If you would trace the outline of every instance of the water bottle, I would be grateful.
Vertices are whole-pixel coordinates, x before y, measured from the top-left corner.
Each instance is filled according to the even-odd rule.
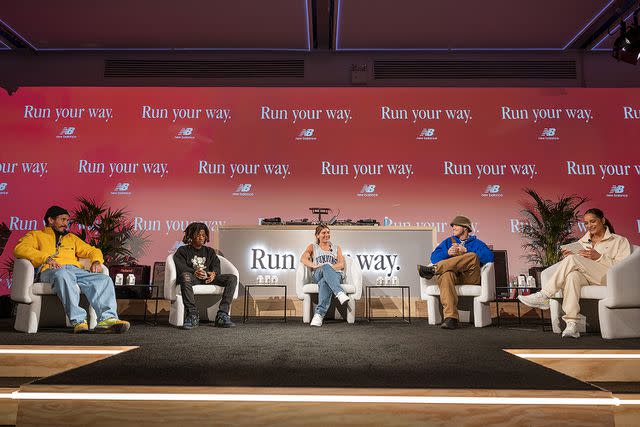
[[[122,273],[117,273],[115,277],[115,285],[117,286],[121,286],[123,285],[124,277]]]
[[[127,276],[127,285],[134,286],[135,284],[135,278],[134,274],[130,273]]]

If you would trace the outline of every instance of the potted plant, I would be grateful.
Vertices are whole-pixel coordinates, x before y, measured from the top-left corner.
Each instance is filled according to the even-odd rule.
[[[78,200],[80,205],[72,211],[71,216],[72,227],[74,232],[87,243],[98,248],[102,251],[107,267],[114,265],[131,265],[136,263],[138,258],[145,254],[150,241],[143,231],[136,231],[133,223],[128,217],[128,212],[123,209],[114,209],[106,207],[104,203],[97,203],[95,200],[79,196]]]
[[[529,274],[536,278],[536,284],[540,287],[540,272],[546,268],[556,263],[562,259],[560,245],[565,244],[572,240],[573,230],[579,219],[577,209],[589,199],[574,194],[567,196],[560,196],[555,200],[545,199],[531,188],[525,188],[523,191],[532,199],[521,202],[522,208],[521,213],[524,218],[521,234],[525,242],[522,246],[525,259],[534,266],[529,270]]]

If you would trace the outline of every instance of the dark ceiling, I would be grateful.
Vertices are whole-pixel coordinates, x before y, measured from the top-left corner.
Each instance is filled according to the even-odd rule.
[[[460,0],[453,2],[438,0],[234,0],[183,0],[179,2],[148,0],[97,2],[78,0],[55,2],[48,0],[23,0],[0,6],[0,49],[9,50],[56,51],[79,50],[194,50],[231,51],[398,50],[546,51],[610,49],[617,23],[622,18],[628,18],[639,2],[633,0],[539,0],[532,2],[513,0]]]

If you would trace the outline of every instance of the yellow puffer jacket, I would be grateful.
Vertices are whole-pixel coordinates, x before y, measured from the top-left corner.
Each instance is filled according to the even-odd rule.
[[[30,231],[18,241],[14,249],[14,255],[16,258],[27,259],[37,268],[44,264],[48,257],[54,255],[56,251],[55,236],[53,229],[46,226],[43,230]],[[78,262],[79,258],[88,258],[92,263],[96,261],[104,263],[102,252],[98,249],[86,243],[74,234],[70,233],[63,236],[60,240],[60,245],[58,249],[58,255],[54,257],[55,261],[62,265],[74,265],[82,269],[82,265]],[[44,265],[42,271],[46,270],[50,266]]]

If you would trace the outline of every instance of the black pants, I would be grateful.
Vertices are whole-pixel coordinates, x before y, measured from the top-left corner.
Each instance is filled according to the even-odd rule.
[[[193,314],[197,313],[193,289],[194,285],[215,285],[224,287],[224,291],[219,306],[219,310],[228,314],[230,306],[236,288],[237,278],[234,274],[224,274],[216,275],[215,279],[210,283],[206,284],[204,280],[199,279],[193,274],[189,272],[184,272],[178,276],[177,282],[180,287],[185,309],[185,315]]]

